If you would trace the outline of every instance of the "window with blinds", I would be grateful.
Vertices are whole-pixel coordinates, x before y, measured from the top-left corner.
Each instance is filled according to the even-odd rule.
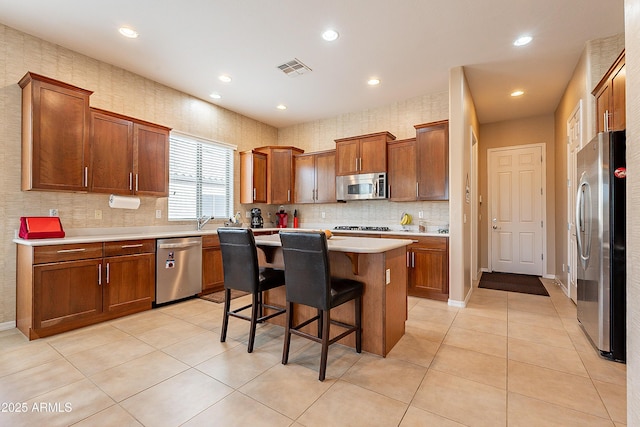
[[[202,216],[211,216],[215,218],[228,218],[233,216],[233,158],[234,146],[184,134],[172,131],[170,138],[168,220],[194,220]]]

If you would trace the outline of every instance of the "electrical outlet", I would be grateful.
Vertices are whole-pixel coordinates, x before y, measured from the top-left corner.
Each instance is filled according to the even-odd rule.
[[[245,211],[245,217],[247,218],[251,218],[251,214],[250,211]]]
[[[326,215],[324,211],[322,212],[321,213],[321,218],[324,219],[326,218]]]
[[[162,210],[158,209],[157,209],[155,213],[155,217],[158,219],[162,218]]]
[[[97,208],[94,212],[94,218],[100,220],[102,219],[102,210],[97,210]]]
[[[57,217],[58,215],[58,209],[49,209],[49,216],[52,217]]]
[[[423,219],[424,217],[424,213],[421,209],[418,213],[418,217],[419,219]]]

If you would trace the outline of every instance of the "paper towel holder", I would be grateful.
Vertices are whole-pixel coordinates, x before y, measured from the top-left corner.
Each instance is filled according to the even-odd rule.
[[[140,205],[140,197],[134,197],[122,196],[111,194],[109,197],[109,208],[132,209],[138,209]]]

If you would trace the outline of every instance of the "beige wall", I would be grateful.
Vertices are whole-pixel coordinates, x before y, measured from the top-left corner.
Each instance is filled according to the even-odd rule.
[[[596,115],[595,98],[591,93],[594,88],[604,75],[624,48],[624,34],[587,42],[584,50],[554,114],[555,140],[556,180],[555,184],[556,194],[556,212],[555,221],[558,232],[556,238],[556,276],[564,288],[568,287],[568,272],[561,267],[569,265],[567,225],[568,200],[567,185],[568,176],[567,153],[567,121],[577,106],[581,101],[582,109],[581,145],[585,144],[595,136],[596,130]]]
[[[547,227],[546,240],[547,255],[546,260],[546,274],[551,275],[555,274],[555,183],[554,138],[553,115],[544,115],[530,118],[485,124],[480,126],[479,144],[479,192],[484,197],[479,212],[482,218],[479,227],[480,264],[482,268],[487,268],[489,263],[488,247],[489,243],[488,221],[490,216],[488,194],[487,150],[502,147],[543,143],[546,147],[546,208],[547,212],[545,222]]]
[[[465,190],[467,177],[471,176],[471,128],[479,137],[479,126],[474,102],[465,76],[463,67],[455,67],[450,70],[449,79],[450,109],[449,148],[450,224],[450,256],[449,260],[450,286],[450,293],[449,302],[455,305],[462,305],[470,295],[472,285],[471,264],[471,246],[472,242],[471,229],[471,205],[465,201]]]
[[[447,119],[449,114],[447,91],[434,94],[419,96],[378,108],[365,110],[279,129],[278,134],[278,145],[295,146],[309,152],[335,149],[335,139],[385,131],[392,133],[398,140],[415,137],[414,125]],[[284,208],[290,213],[296,208],[300,216],[301,226],[322,224],[326,226],[345,225],[398,225],[403,212],[409,212],[417,221],[419,211],[423,212],[424,218],[436,225],[448,224],[449,206],[448,202],[392,202],[384,201],[357,201],[345,203],[288,205]],[[264,211],[274,213],[278,207],[261,205],[266,222],[269,218]]]
[[[627,342],[627,426],[640,426],[640,224],[638,220],[638,213],[640,209],[640,0],[625,0],[626,65],[627,73],[626,98],[627,122],[627,149],[626,154],[628,174],[627,185]]]
[[[208,103],[105,63],[92,59],[7,27],[0,24],[0,138],[0,229],[2,233],[0,256],[3,261],[3,268],[0,274],[0,327],[15,321],[16,247],[11,241],[19,224],[19,217],[47,215],[50,208],[57,208],[65,229],[103,227],[166,225],[167,198],[142,197],[140,209],[133,211],[108,208],[108,195],[43,192],[24,192],[20,191],[21,101],[21,90],[17,83],[28,70],[93,91],[90,102],[93,106],[168,126],[181,131],[207,138],[237,145],[239,150],[246,149],[259,145],[277,144],[277,129]],[[94,209],[102,210],[102,220],[94,220]],[[163,210],[163,219],[155,219],[155,209]],[[235,168],[236,186],[239,181],[239,169]],[[236,194],[236,207],[240,199]]]

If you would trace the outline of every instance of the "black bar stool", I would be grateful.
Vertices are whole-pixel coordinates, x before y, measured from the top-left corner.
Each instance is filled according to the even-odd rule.
[[[285,279],[287,314],[282,364],[287,364],[288,360],[291,334],[295,334],[322,344],[319,380],[325,380],[328,349],[330,345],[351,333],[356,332],[356,352],[361,353],[361,319],[363,283],[355,280],[331,277],[326,235],[322,232],[289,232],[281,231],[280,236],[282,244],[285,267]],[[330,309],[355,299],[355,324],[351,325],[331,320]],[[293,303],[306,305],[318,309],[318,315],[297,325],[293,325]],[[316,320],[318,321],[318,336],[311,335],[299,329]],[[344,332],[330,340],[330,324],[347,328]]]
[[[219,228],[217,232],[219,237],[223,261],[225,296],[224,314],[220,341],[224,342],[226,338],[229,316],[246,320],[250,322],[250,329],[248,345],[248,353],[253,352],[256,328],[256,324],[273,317],[282,314],[286,311],[283,307],[268,305],[263,303],[263,291],[275,288],[284,285],[284,274],[282,270],[267,268],[259,268],[255,242],[252,230],[241,228]],[[230,299],[231,289],[252,293],[252,303],[234,310],[230,310]],[[238,313],[251,307],[251,317]],[[264,315],[264,307],[276,310],[272,314]]]

